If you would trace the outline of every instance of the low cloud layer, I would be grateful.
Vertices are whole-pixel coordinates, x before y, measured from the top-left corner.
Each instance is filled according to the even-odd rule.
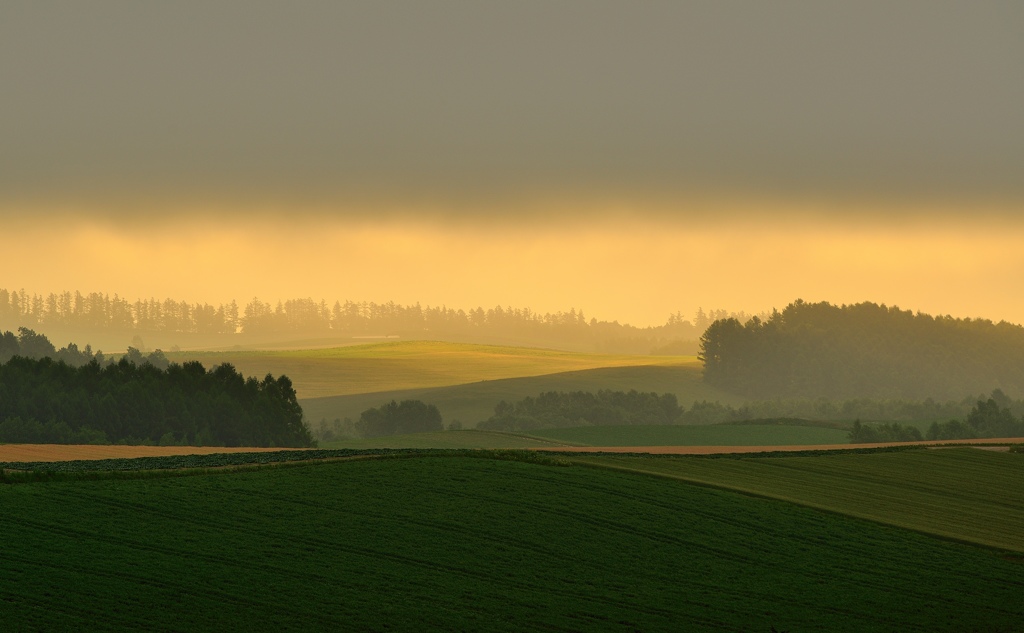
[[[45,293],[74,289],[208,302],[303,296],[457,306],[521,305],[543,312],[581,308],[597,318],[652,324],[703,305],[758,312],[793,300],[878,301],[931,312],[1024,322],[1024,306],[1014,291],[1024,266],[1024,99],[1023,3],[853,2],[849,3],[514,2],[199,2],[147,3],[101,0],[93,2],[0,3],[0,220],[9,238],[0,253],[1,286]]]
[[[543,2],[272,3],[7,2],[0,10],[0,214],[63,210],[147,217],[202,208],[355,216],[428,214],[493,218],[553,204],[564,211],[613,204],[655,209],[659,200],[675,214],[698,215],[692,200],[710,198],[900,201],[957,206],[963,213],[976,202],[1014,207],[1024,200],[1024,83],[1022,77],[1024,5],[1009,3],[862,2],[846,4]]]

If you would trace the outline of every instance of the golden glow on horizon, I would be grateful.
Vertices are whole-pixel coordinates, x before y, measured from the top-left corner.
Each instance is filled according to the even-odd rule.
[[[291,222],[201,219],[124,224],[65,221],[44,226],[18,225],[18,236],[0,252],[0,265],[7,272],[0,286],[45,294],[65,290],[113,292],[127,298],[150,297],[219,303],[236,299],[242,306],[255,295],[266,301],[299,297],[438,305],[460,308],[504,306],[527,307],[540,312],[583,309],[587,317],[646,325],[662,323],[678,309],[689,318],[698,306],[751,311],[781,308],[796,298],[844,303],[868,300],[931,313],[1024,322],[1024,301],[1016,291],[1024,264],[1024,226],[973,226],[966,222],[840,223],[774,222],[752,215],[718,223],[668,221],[653,217],[606,214],[593,221],[578,213],[573,221],[546,224],[535,218],[522,223],[473,224],[392,220],[347,222],[310,216]]]

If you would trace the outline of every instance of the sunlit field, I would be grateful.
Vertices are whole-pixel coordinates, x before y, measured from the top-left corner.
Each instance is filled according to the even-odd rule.
[[[644,365],[609,367],[514,378],[470,382],[465,384],[424,389],[400,390],[307,399],[301,401],[307,417],[314,424],[323,418],[328,420],[349,418],[357,420],[361,412],[391,400],[419,399],[439,407],[446,424],[458,419],[467,428],[493,415],[496,404],[502,400],[513,402],[548,391],[577,391],[596,392],[603,389],[615,391],[638,391],[675,394],[682,406],[690,406],[695,400],[739,404],[741,398],[702,382],[699,365],[682,362],[677,365]],[[657,357],[646,357],[658,362]]]
[[[643,366],[686,367],[696,370],[700,366],[694,357],[587,354],[541,349],[419,341],[402,341],[321,349],[218,352],[180,352],[166,354],[171,361],[198,360],[207,366],[229,362],[245,375],[286,374],[291,378],[301,399],[379,392],[430,388],[599,368]]]

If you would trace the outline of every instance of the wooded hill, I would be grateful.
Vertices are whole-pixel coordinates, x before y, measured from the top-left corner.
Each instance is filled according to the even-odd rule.
[[[302,411],[288,377],[245,378],[227,363],[207,371],[198,361],[170,365],[164,370],[144,361],[139,365],[126,359],[103,366],[96,359],[77,367],[50,358],[32,359],[17,355],[0,365],[0,442],[31,443],[109,443],[232,446],[306,447],[314,443],[302,420]]]
[[[1015,398],[1024,395],[1024,327],[1004,322],[927,315],[871,303],[835,306],[826,302],[808,303],[798,300],[765,320],[754,317],[743,323],[733,317],[714,321],[701,338],[699,357],[704,364],[704,379],[712,385],[754,398],[852,398],[957,399],[998,388]]]

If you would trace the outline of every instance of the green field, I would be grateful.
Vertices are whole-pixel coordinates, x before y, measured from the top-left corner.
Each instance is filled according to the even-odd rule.
[[[973,448],[948,448],[865,454],[842,454],[810,457],[734,458],[591,456],[576,458],[580,462],[653,474],[761,495],[946,537],[1024,552],[1024,454],[1000,453]]]
[[[700,366],[694,357],[640,356],[578,353],[541,349],[420,341],[401,341],[318,349],[167,353],[168,359],[174,362],[198,360],[208,367],[227,362],[244,374],[261,377],[267,373],[284,374],[292,379],[300,399],[379,392],[428,388],[607,367],[638,366],[687,366],[696,369]]]
[[[847,430],[810,426],[766,425],[696,425],[692,426],[636,425],[632,426],[594,426],[535,430],[527,434],[474,430],[449,431],[320,442],[320,447],[328,449],[347,448],[363,449],[382,448],[448,449],[455,448],[493,449],[550,447],[559,445],[574,446],[771,446],[829,444],[848,444]]]
[[[558,441],[587,446],[775,446],[791,445],[844,444],[849,443],[847,430],[815,426],[791,425],[720,425],[669,426],[665,425],[608,426],[592,426],[557,429],[546,429],[531,431],[532,435]]]
[[[695,400],[719,401],[730,404],[739,404],[737,397],[705,384],[702,380],[699,364],[681,363],[677,365],[644,365],[620,367],[609,367],[507,379],[478,381],[465,384],[436,388],[392,391],[308,399],[300,401],[309,420],[316,422],[323,418],[328,420],[349,418],[356,421],[363,410],[394,400],[416,399],[433,404],[439,408],[446,423],[455,420],[461,421],[464,426],[472,426],[492,415],[496,404],[502,400],[517,401],[529,396],[534,397],[545,391],[584,391],[595,392],[602,389],[621,391],[635,390],[639,391],[675,394],[682,406],[688,406]]]
[[[582,446],[582,444],[566,442],[522,434],[475,430],[461,430],[427,433],[421,433],[370,438],[348,439],[330,442],[319,442],[320,449],[362,449],[385,448],[437,449],[509,449],[548,448],[560,446]]]
[[[279,630],[677,631],[683,629],[749,631],[908,631],[1019,630],[1024,566],[983,549],[933,539],[915,533],[784,503],[628,473],[484,459],[430,457],[345,462],[189,477],[35,483],[0,486],[0,618],[6,630]]]

